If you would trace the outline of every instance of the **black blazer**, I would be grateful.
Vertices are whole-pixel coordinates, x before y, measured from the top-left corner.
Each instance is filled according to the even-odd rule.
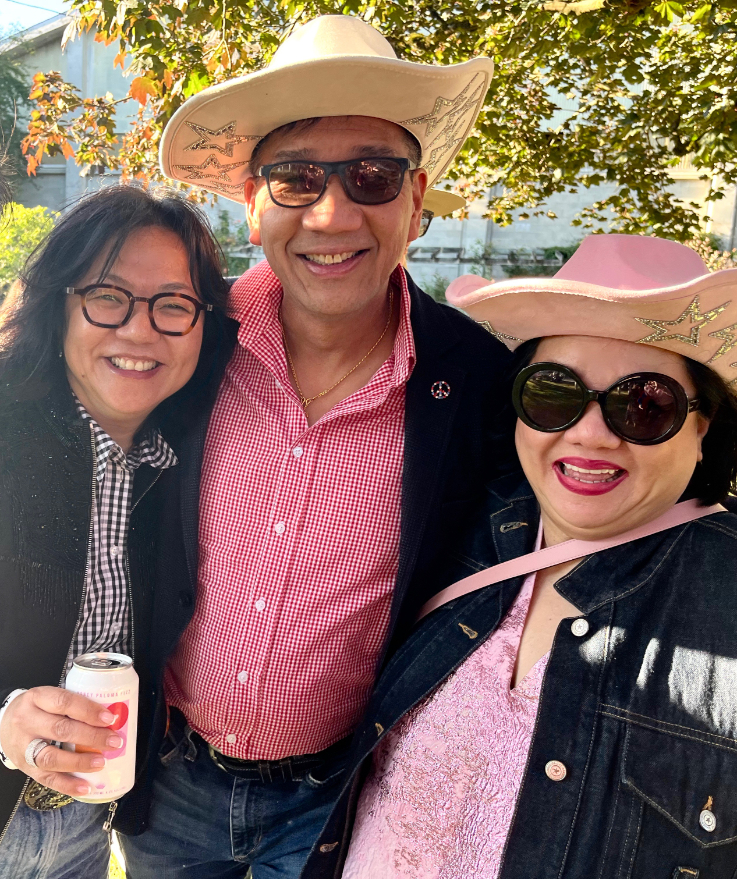
[[[494,439],[497,416],[503,397],[502,378],[511,355],[503,345],[463,313],[434,301],[408,278],[416,362],[406,388],[405,439],[399,566],[383,662],[408,635],[418,609],[436,591],[434,565],[458,534],[482,496],[484,483],[512,465]],[[199,480],[209,417],[217,393],[214,389],[207,404],[193,414],[185,440],[175,448],[180,460],[178,489],[167,510],[164,522],[151,652],[156,682],[157,720],[153,728],[147,776],[120,805],[115,828],[130,834],[145,830],[150,786],[156,766],[157,743],[163,739],[166,715],[161,686],[165,664],[193,613],[197,580]],[[445,382],[450,390],[446,395],[438,392],[437,382]]]

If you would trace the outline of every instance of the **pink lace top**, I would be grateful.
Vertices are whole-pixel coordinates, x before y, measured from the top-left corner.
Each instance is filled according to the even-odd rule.
[[[355,827],[343,879],[455,879],[496,879],[524,771],[536,716],[541,685],[549,654],[541,658],[515,689],[509,690],[518,648],[536,577],[531,573],[498,630],[457,669],[424,703],[416,707],[384,740],[375,752],[374,767],[361,795]]]

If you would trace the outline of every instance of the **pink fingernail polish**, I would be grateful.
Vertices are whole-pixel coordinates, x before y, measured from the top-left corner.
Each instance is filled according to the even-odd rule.
[[[104,767],[106,760],[102,757],[96,757],[91,760],[91,766],[94,768],[100,768]]]
[[[89,794],[90,790],[90,789],[89,785],[78,785],[76,789],[77,793],[80,794],[84,795]]]
[[[124,741],[117,735],[112,735],[107,740],[107,746],[113,749],[117,749],[121,747]]]
[[[108,711],[109,710],[105,710],[100,713],[99,717],[102,723],[106,725],[112,724],[115,720],[115,715]]]

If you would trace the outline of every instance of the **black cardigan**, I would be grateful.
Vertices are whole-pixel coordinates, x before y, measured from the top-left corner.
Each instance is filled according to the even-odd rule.
[[[79,417],[63,369],[50,381],[18,381],[0,372],[0,703],[12,689],[59,685],[81,608],[90,532],[94,452],[88,423]],[[154,595],[163,607],[177,599],[176,584],[156,573],[160,526],[171,498],[177,494],[181,467],[177,466],[159,472],[143,463],[135,473],[128,545],[134,631],[134,664],[140,679],[137,773],[149,764],[147,750],[164,667],[152,647]],[[218,315],[209,315],[197,370],[187,386],[163,404],[155,414],[156,422],[177,455],[191,420],[202,406],[209,407],[235,340],[237,324]],[[0,840],[28,778],[22,771],[11,771],[0,765]],[[157,595],[161,588],[176,590],[173,594]]]
[[[0,702],[16,687],[59,686],[81,607],[88,549],[94,469],[93,449],[89,425],[76,414],[68,387],[28,396],[7,384],[0,393]],[[174,471],[165,470],[153,485],[157,471],[143,464],[134,477],[134,501],[142,499],[130,517],[129,554],[135,633],[134,657],[141,684],[140,727],[145,731],[151,720],[148,638],[155,576],[154,557],[156,523]],[[14,809],[28,776],[0,766],[0,837]]]

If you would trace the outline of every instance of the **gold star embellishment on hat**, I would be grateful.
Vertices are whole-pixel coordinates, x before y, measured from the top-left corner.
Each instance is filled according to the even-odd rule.
[[[659,320],[635,317],[636,320],[656,331],[652,334],[636,341],[642,344],[649,344],[669,340],[677,340],[698,348],[700,341],[700,332],[704,325],[719,316],[731,303],[729,301],[706,312],[702,313],[700,309],[698,296],[696,296],[682,314],[676,320]],[[689,335],[668,332],[668,328],[678,326],[688,318],[690,318],[690,330]]]
[[[230,171],[236,168],[247,164],[247,161],[232,162],[221,164],[216,155],[210,155],[201,165],[176,165],[177,170],[189,172],[188,180],[217,180],[232,183],[229,176]],[[216,169],[216,173],[204,173],[207,168],[212,168]]]
[[[236,135],[236,121],[231,122],[216,130],[212,130],[202,125],[187,121],[186,124],[199,136],[198,140],[184,148],[187,151],[207,149],[213,149],[228,157],[232,157],[234,146],[250,140],[260,140],[260,135]],[[222,143],[216,142],[222,137]]]
[[[477,73],[460,93],[454,99],[446,99],[441,96],[437,97],[431,113],[406,120],[401,125],[426,125],[426,134],[430,136],[441,123],[444,125],[429,145],[431,149],[430,159],[422,164],[429,173],[433,171],[443,154],[455,148],[460,141],[465,139],[466,133],[459,130],[461,121],[468,112],[477,114],[479,106],[485,95],[486,78],[482,75]]]
[[[710,363],[732,350],[737,344],[737,333],[734,332],[737,330],[737,324],[733,324],[722,329],[709,333],[709,337],[713,337],[723,340],[723,343],[714,355],[706,362]]]

